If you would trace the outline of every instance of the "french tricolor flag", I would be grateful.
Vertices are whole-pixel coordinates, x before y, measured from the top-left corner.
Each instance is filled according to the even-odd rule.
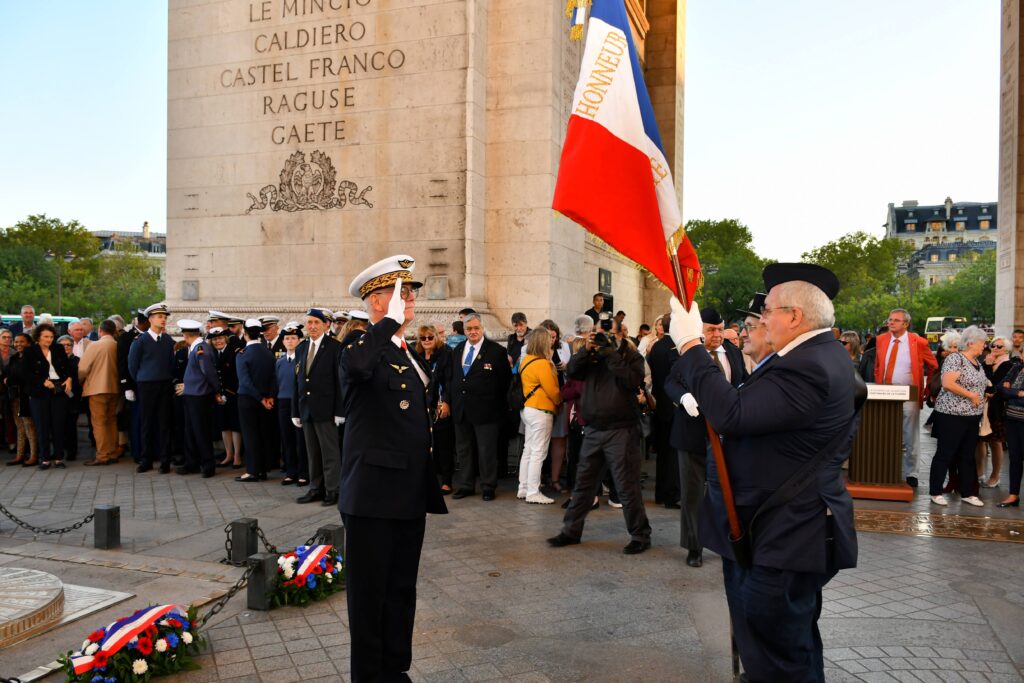
[[[579,81],[576,88],[553,199],[553,208],[577,223],[650,272],[688,307],[700,282],[700,267],[695,253],[683,230],[671,171],[665,155],[633,40],[623,0],[593,0]],[[683,291],[678,287],[671,255],[678,255]]]

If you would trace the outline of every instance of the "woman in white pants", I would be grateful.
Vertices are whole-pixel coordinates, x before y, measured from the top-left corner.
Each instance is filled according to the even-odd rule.
[[[551,340],[548,330],[539,327],[527,336],[525,354],[520,361],[519,370],[522,380],[525,403],[521,415],[524,428],[524,447],[519,469],[519,483],[518,498],[534,504],[552,504],[554,500],[540,493],[540,485],[542,465],[547,456],[554,418],[561,400],[556,370],[551,360]]]

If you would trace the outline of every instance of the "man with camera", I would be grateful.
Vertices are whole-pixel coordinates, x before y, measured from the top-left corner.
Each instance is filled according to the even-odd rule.
[[[640,469],[642,464],[640,410],[637,394],[644,381],[644,360],[622,333],[622,328],[611,319],[600,320],[588,337],[586,345],[571,358],[567,371],[569,377],[584,381],[584,387],[579,407],[586,424],[580,454],[580,463],[570,503],[565,514],[563,528],[557,536],[547,539],[550,546],[559,547],[580,543],[585,517],[592,507],[594,493],[606,466],[610,471],[622,505],[627,528],[631,539],[622,552],[637,555],[650,547],[651,528],[645,512],[640,486]]]

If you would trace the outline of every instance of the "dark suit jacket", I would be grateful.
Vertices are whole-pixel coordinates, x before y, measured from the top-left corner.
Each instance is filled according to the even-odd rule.
[[[433,468],[431,456],[432,433],[428,404],[430,388],[429,369],[417,359],[412,361],[391,339],[400,327],[395,321],[385,318],[369,328],[366,334],[343,349],[341,364],[350,392],[349,412],[346,417],[339,491],[339,509],[343,514],[388,519],[420,519],[427,513],[442,514],[447,512]],[[418,363],[428,379],[428,385],[424,385],[412,363]]]
[[[140,335],[140,332],[134,328],[130,328],[117,337],[117,368],[122,392],[136,389],[136,384],[129,371],[128,360],[130,350],[132,342]]]
[[[13,337],[24,332],[24,323],[20,320],[16,320],[10,324],[9,329]]]
[[[467,342],[462,342],[455,348],[446,374],[447,386],[442,386],[442,399],[450,405],[454,421],[475,424],[495,423],[504,420],[507,410],[507,392],[512,376],[505,349],[495,342],[485,338],[467,374],[463,376],[462,359]]]
[[[344,397],[342,389],[340,371],[341,343],[326,333],[321,339],[320,347],[313,359],[308,378],[305,371],[307,353],[310,347],[310,338],[305,338],[296,349],[296,375],[295,398],[292,402],[292,417],[299,417],[305,422],[316,422],[333,421],[334,417],[345,417]]]
[[[666,392],[665,383],[670,374],[672,366],[679,356],[674,343],[669,336],[665,335],[651,347],[647,357],[647,362],[650,368],[653,388],[653,394],[656,402],[655,419],[663,423],[672,423],[676,405],[681,394],[671,397]]]
[[[670,444],[674,448],[692,453],[704,453],[707,445],[707,433],[703,409],[699,417],[692,417],[678,404],[684,393],[693,393],[674,367],[666,381],[664,388],[674,408]],[[748,377],[741,351],[727,341],[723,344],[730,367],[730,384],[734,387],[738,387],[746,381]]]
[[[706,353],[695,347],[682,355],[673,370],[692,390],[704,414],[721,435],[740,521],[746,526],[759,506],[803,464],[842,432],[844,437],[819,472],[818,479],[794,499],[759,518],[754,538],[754,564],[780,569],[821,573],[827,572],[826,508],[833,512],[836,570],[856,565],[857,548],[852,502],[842,478],[841,465],[849,456],[853,435],[855,378],[846,352],[829,330],[806,341],[781,357],[775,356],[755,372],[751,380],[738,389],[728,384]],[[701,508],[700,535],[706,547],[733,560],[718,474],[712,457],[708,459],[708,491]]]
[[[54,390],[44,387],[44,383],[49,377],[49,365],[38,345],[33,345],[24,350],[23,373],[22,378],[29,397],[41,397],[55,394]],[[54,369],[59,376],[59,380],[53,382],[57,387],[57,391],[62,392],[59,385],[73,374],[77,377],[77,370],[73,369],[72,365],[60,344],[54,343],[50,346],[51,360]]]

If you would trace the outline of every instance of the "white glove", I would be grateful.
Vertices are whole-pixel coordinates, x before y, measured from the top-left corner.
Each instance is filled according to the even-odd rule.
[[[345,417],[335,416],[334,418],[334,422],[336,426],[340,426],[345,423]]]
[[[302,422],[300,418],[294,417],[290,419],[292,423],[296,428],[301,428],[302,426]]]
[[[672,297],[670,301],[671,309],[671,320],[669,334],[677,349],[691,341],[703,338],[703,323],[696,301],[692,302],[688,312],[677,298]]]
[[[405,300],[402,299],[401,295],[403,280],[399,277],[396,281],[393,295],[389,302],[388,309],[386,316],[401,325],[405,325]]]
[[[692,393],[687,393],[682,396],[680,403],[690,417],[698,417],[700,414],[698,404]]]
[[[136,400],[135,393],[134,391],[129,389],[125,391],[125,399],[130,402],[134,402]]]

